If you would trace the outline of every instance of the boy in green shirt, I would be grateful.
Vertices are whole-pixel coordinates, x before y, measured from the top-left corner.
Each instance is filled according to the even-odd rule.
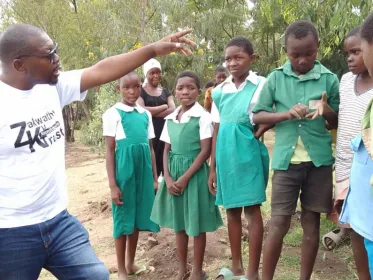
[[[263,262],[263,280],[273,279],[276,266],[281,253],[283,239],[290,227],[291,216],[295,213],[299,192],[302,206],[301,221],[303,232],[300,280],[310,279],[319,245],[320,213],[328,213],[332,208],[332,192],[333,188],[332,167],[334,160],[332,153],[332,137],[328,129],[337,128],[339,100],[339,82],[337,77],[316,60],[319,42],[317,31],[310,21],[296,21],[288,26],[285,33],[285,48],[289,61],[270,74],[253,111],[255,124],[275,125],[276,137],[273,151],[272,166],[274,172],[272,183],[271,219],[269,233],[265,242]]]

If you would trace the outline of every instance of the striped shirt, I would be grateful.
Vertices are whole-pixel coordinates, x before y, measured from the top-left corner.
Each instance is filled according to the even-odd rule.
[[[336,182],[340,182],[349,179],[351,166],[353,157],[353,152],[350,147],[350,143],[361,130],[361,121],[369,102],[373,97],[373,88],[368,90],[365,92],[360,94],[356,92],[356,78],[358,77],[350,72],[343,75],[340,84],[340,103],[338,121],[338,125],[336,149],[336,159],[335,163],[336,177]]]

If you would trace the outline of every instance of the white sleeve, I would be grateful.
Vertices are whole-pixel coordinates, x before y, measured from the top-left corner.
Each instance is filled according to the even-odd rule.
[[[148,139],[152,139],[156,137],[155,136],[154,128],[152,120],[152,116],[150,112],[146,110],[146,112],[148,116],[149,121],[148,126]]]
[[[345,104],[348,102],[349,102],[348,94],[350,91],[350,85],[354,85],[355,81],[355,77],[354,76],[350,71],[342,76],[340,83],[339,92],[340,99],[339,110],[338,114],[339,114],[340,117],[342,113],[344,113]]]
[[[220,115],[218,110],[214,102],[212,102],[211,113],[211,117],[213,122],[216,123],[220,123]]]
[[[170,137],[168,132],[168,128],[167,124],[168,120],[166,119],[162,132],[160,138],[160,140],[166,143],[171,144]]]
[[[211,138],[212,138],[213,134],[213,129],[212,118],[210,114],[211,113],[206,112],[200,116],[199,125],[200,140]]]
[[[80,91],[81,77],[84,70],[72,70],[74,71],[61,72],[56,86],[60,101],[61,107],[62,108],[67,105],[75,101],[81,101],[85,99],[87,91],[81,93]]]
[[[266,78],[262,77],[260,79],[260,83],[255,91],[251,101],[248,108],[248,112],[250,121],[252,125],[256,125],[255,124],[253,121],[253,115],[252,111],[254,108],[259,98],[261,91],[262,90],[266,80]]]
[[[102,118],[103,120],[103,136],[108,136],[115,137],[117,133],[118,122],[120,122],[120,117],[117,111],[112,108],[110,108],[104,113]]]

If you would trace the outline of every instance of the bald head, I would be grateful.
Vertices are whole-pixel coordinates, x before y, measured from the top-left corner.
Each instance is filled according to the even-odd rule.
[[[26,24],[14,24],[9,27],[1,34],[0,39],[0,60],[4,66],[5,65],[9,64],[16,58],[34,51],[35,49],[35,41],[46,33],[41,29],[32,25]]]
[[[134,75],[138,77],[140,81],[140,79],[139,75],[136,71],[132,71],[122,77],[120,78],[119,78],[118,82],[120,85],[124,78],[125,80],[127,77],[132,76]]]

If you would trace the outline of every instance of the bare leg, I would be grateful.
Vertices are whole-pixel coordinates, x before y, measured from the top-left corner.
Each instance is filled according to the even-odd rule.
[[[364,243],[364,238],[357,233],[355,231],[351,230],[351,240],[353,253],[359,280],[371,280],[370,272],[369,269],[368,258]]]
[[[126,260],[126,268],[127,272],[129,275],[133,274],[141,268],[139,266],[135,264],[135,257],[137,246],[139,235],[139,230],[136,228],[133,233],[134,234],[128,235],[127,240]]]
[[[270,222],[270,226],[268,234],[265,241],[263,258],[262,279],[265,280],[273,280],[275,270],[282,251],[283,241],[284,236],[285,236],[290,228],[291,216],[272,216]]]
[[[263,222],[260,207],[260,205],[256,205],[249,207],[245,207],[245,215],[249,223],[248,227],[249,233],[249,263],[248,270],[246,274],[246,278],[250,280],[259,280],[259,267],[262,249],[263,235]]]
[[[115,239],[115,246],[117,259],[118,267],[118,280],[128,280],[128,276],[125,265],[126,245],[126,236],[122,236],[120,237]]]
[[[244,271],[242,263],[241,244],[242,226],[242,222],[241,218],[242,208],[232,208],[232,209],[226,209],[228,221],[228,231],[232,257],[232,264],[231,271],[236,275],[240,275],[244,274]],[[219,276],[217,279],[221,280],[225,278]]]
[[[177,254],[179,262],[179,271],[178,275],[176,279],[178,280],[182,280],[187,272],[187,262],[188,244],[189,238],[185,231],[181,231],[176,233],[176,238]]]
[[[318,250],[319,244],[320,219],[320,213],[309,211],[303,208],[301,216],[301,222],[303,230],[303,234],[301,250],[301,269],[300,280],[307,280],[311,279],[311,277]]]
[[[202,270],[203,264],[204,256],[206,244],[206,233],[202,233],[198,236],[194,238],[194,260],[193,269],[190,277],[189,280],[200,280],[204,271]]]

